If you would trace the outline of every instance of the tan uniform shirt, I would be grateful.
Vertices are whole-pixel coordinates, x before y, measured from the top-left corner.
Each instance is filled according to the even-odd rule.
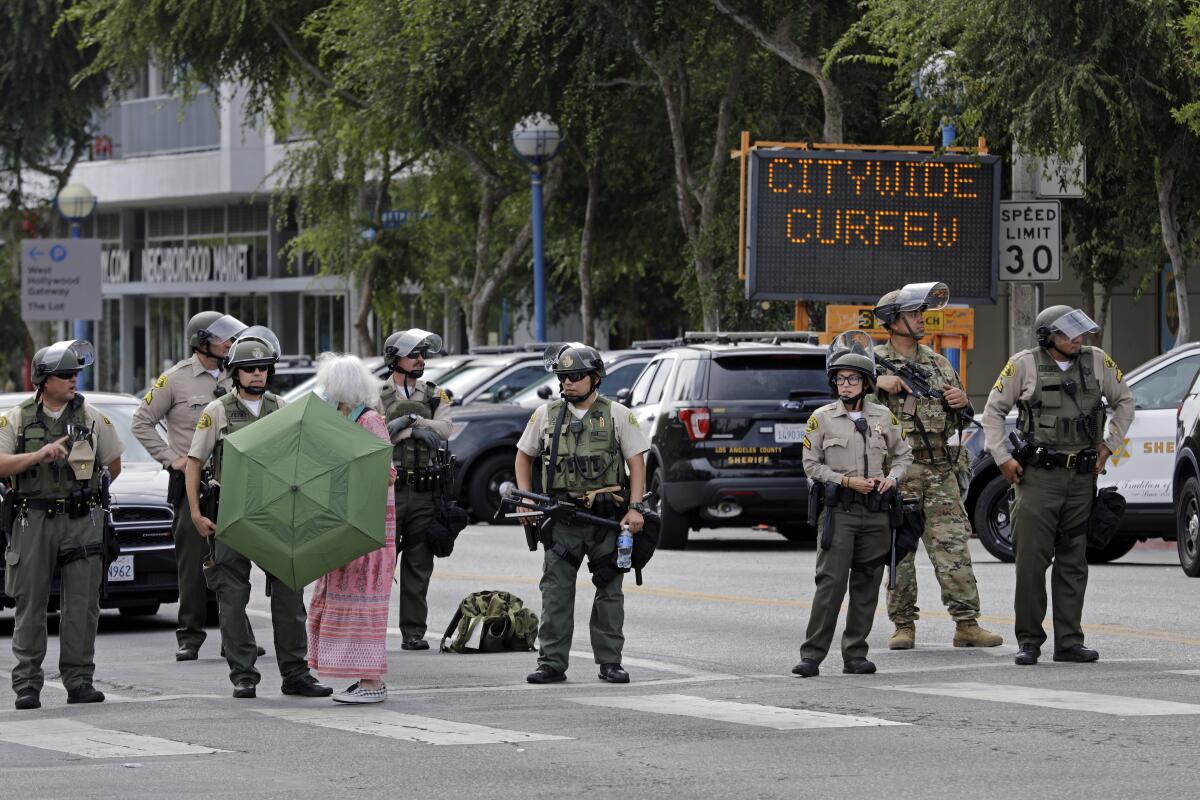
[[[133,415],[132,431],[137,439],[155,459],[165,466],[188,454],[199,417],[205,408],[214,398],[214,392],[220,385],[228,391],[233,391],[230,379],[222,374],[220,381],[202,366],[197,355],[193,354],[190,358],[178,362],[161,375],[143,398],[143,403]],[[155,428],[164,419],[166,423],[167,438],[165,443]]]
[[[1036,349],[1028,349],[1015,354],[1002,370],[988,397],[981,423],[985,433],[985,446],[998,466],[1013,458],[1006,444],[1007,438],[1005,418],[1018,401],[1031,399],[1035,391],[1037,379]],[[1099,381],[1102,393],[1108,404],[1109,424],[1104,444],[1110,452],[1118,452],[1123,445],[1125,435],[1134,419],[1135,403],[1129,388],[1123,381],[1123,373],[1110,356],[1098,348],[1092,348],[1093,373]]]
[[[206,406],[198,419],[187,455],[205,463],[214,450],[218,441],[226,436],[228,426],[224,404],[218,399],[211,402]],[[262,397],[274,397],[280,409],[286,406],[286,401],[281,397],[268,393]],[[239,397],[238,402],[250,413],[254,413]]]
[[[381,391],[381,411],[386,420],[389,402],[393,397],[399,400],[409,400],[427,403],[436,394],[441,399],[432,419],[418,418],[412,426],[403,430],[394,438],[393,443],[398,442],[411,437],[413,428],[427,428],[435,432],[443,439],[448,440],[453,430],[451,411],[451,400],[445,391],[432,386],[429,382],[418,379],[410,395],[406,397],[404,389],[396,384],[394,380],[388,378]]]
[[[840,484],[844,477],[880,477],[884,474],[899,484],[913,460],[912,451],[895,416],[884,406],[870,402],[863,402],[863,416],[868,426],[865,443],[841,401],[835,401],[816,410],[809,418],[803,443],[803,467],[808,478],[813,482],[828,482]],[[866,453],[867,471],[863,473],[864,449]]]
[[[617,402],[611,402],[611,413],[617,442],[621,449],[623,458],[628,461],[650,449],[649,441],[640,427],[634,414],[628,408]],[[545,447],[541,433],[546,424],[549,402],[537,408],[533,413],[517,445],[518,450],[533,458],[540,456]],[[570,421],[573,409],[569,405],[567,415],[564,426]]]
[[[94,423],[95,438],[94,444],[98,465],[106,466],[121,456],[124,450],[124,444],[111,421],[96,408],[85,402],[84,409],[90,424]],[[0,417],[0,454],[15,455],[21,415],[19,404]]]

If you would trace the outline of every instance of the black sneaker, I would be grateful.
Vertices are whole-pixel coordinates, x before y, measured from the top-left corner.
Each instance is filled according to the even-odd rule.
[[[298,677],[284,680],[281,687],[282,693],[288,695],[298,695],[308,697],[327,697],[333,694],[332,687],[321,684],[310,674],[305,674]]]
[[[534,672],[529,674],[526,679],[528,683],[539,684],[545,684],[565,681],[566,677],[565,673],[545,664],[541,664]]]
[[[68,690],[68,696],[67,700],[68,704],[91,703],[98,703],[105,701],[105,695],[100,691],[95,689],[93,685],[89,683],[85,683]]]
[[[244,699],[252,699],[256,697],[256,685],[251,679],[241,679],[234,684],[234,689],[231,695],[235,698]]]
[[[175,655],[175,661],[189,661],[198,659],[198,648],[190,645],[180,646]]]
[[[1032,665],[1036,665],[1040,656],[1040,649],[1037,645],[1029,644],[1022,644],[1014,659],[1014,664],[1025,666]]]
[[[1086,647],[1081,644],[1076,644],[1062,650],[1055,650],[1052,661],[1059,662],[1090,663],[1098,661],[1099,655],[1097,651]]]
[[[844,663],[843,674],[854,674],[863,675],[876,673],[876,665],[872,662],[865,658],[854,658],[849,661]]]
[[[401,645],[401,649],[411,651],[428,650],[430,646],[428,642],[423,637],[405,637]]]
[[[791,672],[803,678],[806,678],[819,676],[819,663],[811,659],[802,659],[801,662],[792,668]]]
[[[16,710],[31,710],[41,708],[40,697],[40,692],[36,689],[28,687],[18,691],[14,705]]]
[[[618,683],[622,684],[629,683],[630,679],[629,675],[622,667],[619,663],[608,663],[600,665],[598,677],[602,680],[612,683]]]

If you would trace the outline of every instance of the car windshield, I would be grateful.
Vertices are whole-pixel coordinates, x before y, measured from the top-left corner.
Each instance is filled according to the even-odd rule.
[[[456,370],[452,370],[438,385],[450,392],[454,398],[462,397],[494,375],[502,367],[494,364],[486,364],[470,363]]]
[[[714,358],[710,372],[708,396],[710,401],[727,400],[786,400],[791,392],[804,392],[816,395],[830,393],[825,370],[825,357],[820,354],[782,354],[740,355]]]

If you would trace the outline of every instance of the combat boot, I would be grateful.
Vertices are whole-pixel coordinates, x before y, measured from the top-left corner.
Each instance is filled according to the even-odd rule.
[[[889,640],[888,647],[892,650],[902,650],[913,649],[915,645],[915,623],[911,622],[905,623],[897,623],[895,627],[895,631]]]
[[[957,622],[953,642],[954,647],[993,647],[1001,645],[1004,641],[1001,636],[979,626],[976,620],[963,620]]]

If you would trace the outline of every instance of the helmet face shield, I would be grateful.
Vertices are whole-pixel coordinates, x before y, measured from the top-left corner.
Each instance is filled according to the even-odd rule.
[[[949,301],[949,289],[945,283],[937,282],[928,282],[916,284],[909,284],[900,289],[900,295],[896,302],[899,311],[939,310],[945,307]]]
[[[1060,334],[1068,339],[1074,339],[1080,336],[1098,332],[1100,328],[1086,313],[1078,309],[1073,309],[1048,325],[1051,332]]]
[[[76,372],[93,364],[95,353],[93,345],[85,340],[65,340],[56,343],[47,348],[38,361],[33,366],[36,373],[40,375],[53,375],[59,373]]]
[[[857,356],[848,360],[859,368],[868,369],[874,376],[875,366],[874,341],[870,335],[861,330],[851,330],[838,335],[831,344],[827,353],[826,370],[831,375],[840,368],[839,363],[846,356]]]
[[[235,317],[227,314],[222,316],[201,332],[201,339],[206,338],[215,342],[220,342],[231,340],[240,335],[246,330],[247,326]]]
[[[426,355],[441,353],[443,342],[441,335],[421,329],[414,328],[397,334],[392,334],[385,343],[383,357],[388,360],[412,355],[418,352]]]
[[[276,335],[267,326],[256,325],[245,329],[236,336],[238,341],[248,338],[255,338],[267,343],[273,348],[275,357],[278,358],[282,351],[280,343]]]

